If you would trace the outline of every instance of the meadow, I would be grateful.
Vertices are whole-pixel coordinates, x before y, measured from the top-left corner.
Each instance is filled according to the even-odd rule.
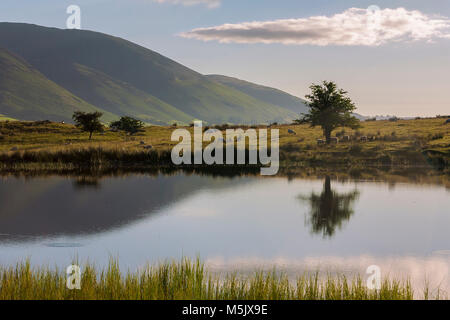
[[[361,128],[354,130],[346,128],[335,130],[332,134],[339,137],[349,136],[351,140],[329,145],[318,145],[316,140],[323,138],[320,128],[311,128],[307,125],[273,125],[269,128],[280,130],[280,166],[304,165],[308,166],[313,165],[406,165],[425,166],[431,164],[441,168],[448,168],[450,156],[450,125],[442,118],[427,118],[423,119],[390,121],[366,121],[361,123]],[[147,126],[143,131],[133,135],[107,130],[102,133],[95,133],[91,141],[88,135],[70,124],[41,121],[34,122],[0,121],[0,162],[3,168],[7,167],[40,163],[55,166],[80,165],[127,166],[131,165],[152,166],[170,165],[170,150],[177,143],[170,140],[175,126]],[[239,128],[267,128],[266,124],[259,126],[239,126]],[[214,126],[219,129],[233,128],[227,125]],[[369,141],[360,141],[362,137],[367,137]],[[193,127],[183,127],[192,131]]]
[[[366,280],[358,276],[349,279],[344,276],[324,274],[317,272],[301,274],[294,282],[281,272],[262,272],[256,271],[250,276],[241,276],[236,273],[214,274],[208,271],[200,260],[184,259],[180,261],[168,261],[155,266],[149,265],[136,272],[121,272],[117,260],[111,260],[107,268],[100,270],[90,263],[81,267],[81,290],[69,290],[66,286],[67,277],[64,270],[52,269],[47,267],[33,268],[28,261],[9,267],[0,267],[0,300],[89,300],[93,299],[100,300],[211,300],[402,300],[423,299],[442,299],[446,297],[438,290],[433,293],[427,288],[420,292],[414,292],[408,280],[383,279],[379,290],[367,289]]]

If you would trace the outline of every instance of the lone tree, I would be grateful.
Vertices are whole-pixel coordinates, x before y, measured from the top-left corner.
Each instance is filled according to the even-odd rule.
[[[309,108],[309,113],[301,115],[304,117],[294,122],[301,124],[307,123],[312,126],[310,127],[321,126],[327,143],[329,144],[331,139],[331,134],[333,130],[339,127],[348,127],[354,129],[360,127],[359,120],[350,114],[357,108],[348,96],[346,91],[337,88],[337,85],[333,82],[324,81],[321,85],[312,84],[310,87],[311,91],[311,94],[305,96],[307,100],[307,104]]]
[[[127,132],[131,134],[134,134],[138,132],[144,127],[144,123],[142,121],[126,116],[122,116],[119,121],[111,122],[110,127],[117,130],[122,130]]]
[[[87,113],[79,111],[75,111],[72,117],[75,123],[76,127],[80,128],[82,131],[89,132],[89,139],[91,139],[94,132],[102,132],[103,130],[103,126],[101,123],[99,119],[102,115],[102,113],[101,112],[97,112]]]

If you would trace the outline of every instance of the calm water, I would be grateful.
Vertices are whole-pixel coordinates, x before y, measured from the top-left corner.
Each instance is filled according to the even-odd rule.
[[[309,180],[299,179],[247,177],[223,178],[179,174],[174,176],[159,176],[155,177],[140,175],[101,179],[53,177],[33,178],[0,178],[0,265],[11,264],[29,257],[33,264],[39,264],[67,266],[76,257],[81,261],[93,261],[99,266],[106,264],[111,256],[118,257],[122,266],[133,269],[147,263],[185,256],[194,257],[198,255],[213,269],[224,270],[230,269],[251,270],[275,265],[294,274],[309,268],[316,268],[349,272],[364,272],[369,265],[378,264],[385,274],[409,276],[418,281],[427,279],[448,287],[450,259],[450,191],[441,185],[425,185],[405,183],[367,182],[341,182],[326,178]]]

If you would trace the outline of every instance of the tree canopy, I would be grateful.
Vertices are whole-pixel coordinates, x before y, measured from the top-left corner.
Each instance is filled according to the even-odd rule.
[[[312,127],[321,126],[327,143],[330,143],[332,131],[339,127],[359,128],[359,120],[352,115],[352,111],[356,110],[356,106],[348,96],[346,91],[337,88],[337,85],[331,81],[324,81],[321,85],[313,84],[310,86],[311,94],[305,96],[309,109],[309,113],[305,114],[298,120],[295,121],[301,124],[306,123],[310,124]]]
[[[72,117],[75,123],[76,127],[80,128],[82,131],[89,132],[89,139],[93,138],[92,137],[93,132],[102,132],[103,130],[103,126],[99,120],[102,115],[104,115],[100,112],[97,112],[87,113],[79,111],[75,111]]]
[[[111,122],[110,127],[118,130],[122,130],[130,133],[131,134],[137,133],[138,132],[144,127],[144,123],[142,121],[126,116],[122,116],[119,121]]]

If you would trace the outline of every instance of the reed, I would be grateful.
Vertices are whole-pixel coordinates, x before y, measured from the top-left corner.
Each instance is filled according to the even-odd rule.
[[[89,263],[82,267],[81,290],[70,290],[66,288],[66,277],[65,270],[52,269],[47,267],[33,268],[28,261],[9,267],[0,267],[0,300],[11,300],[36,299],[43,300],[173,300],[365,300],[410,300],[415,297],[410,282],[404,281],[385,279],[380,290],[371,290],[367,288],[363,279],[359,276],[349,279],[343,275],[330,275],[320,276],[319,272],[300,275],[295,282],[278,271],[266,272],[258,271],[248,276],[232,273],[218,275],[207,270],[200,260],[183,259],[179,261],[166,262],[155,266],[149,265],[135,272],[122,272],[117,260],[111,260],[107,268],[99,269]],[[443,298],[439,294],[433,298],[427,288],[421,298],[434,299]]]

